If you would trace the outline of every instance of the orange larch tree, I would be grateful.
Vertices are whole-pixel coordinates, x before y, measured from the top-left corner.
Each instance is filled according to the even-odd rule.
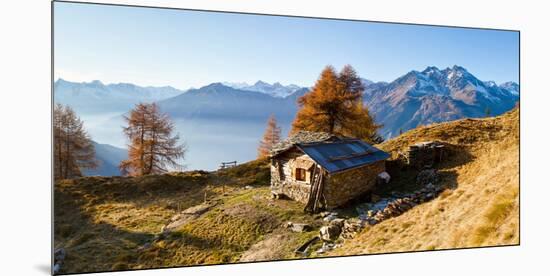
[[[98,162],[95,157],[95,150],[90,137],[84,128],[83,123],[71,107],[57,104],[54,107],[53,118],[54,150],[54,179],[64,179],[78,177],[83,175],[82,170],[87,169],[97,168]]]
[[[259,159],[268,157],[269,153],[275,144],[279,143],[281,140],[281,128],[277,124],[276,117],[272,114],[269,118],[267,122],[267,126],[262,139],[260,142],[258,149],[258,157]]]
[[[351,136],[373,142],[374,138],[379,137],[376,133],[380,126],[375,124],[366,107],[363,103],[363,97],[364,85],[353,68],[349,65],[344,66],[338,74],[331,65],[325,67],[315,85],[310,92],[299,98],[298,101],[300,108],[292,125],[291,133],[295,133],[300,130],[320,132],[324,132],[332,134]]]
[[[129,115],[124,117],[128,125],[123,127],[123,131],[129,142],[128,147],[128,159],[121,162],[120,167],[123,174],[134,176],[153,174],[158,174],[166,172],[170,169],[179,169],[183,167],[179,161],[184,159],[186,148],[185,144],[179,144],[179,135],[173,135],[174,125],[167,114],[162,113],[155,103],[141,103],[136,105]]]

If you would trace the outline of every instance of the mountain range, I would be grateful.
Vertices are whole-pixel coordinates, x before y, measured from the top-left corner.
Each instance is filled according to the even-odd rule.
[[[297,111],[297,98],[307,93],[308,88],[300,88],[284,97],[272,96],[270,92],[263,92],[248,90],[238,89],[219,83],[214,83],[197,89],[191,89],[177,96],[160,101],[158,103],[162,110],[174,117],[183,118],[224,119],[253,121],[258,120],[265,121],[270,114],[274,114],[279,121],[288,121],[293,119]]]
[[[154,102],[175,96],[185,92],[169,86],[157,87],[148,86],[144,87],[128,83],[104,84],[100,80],[95,80],[91,82],[72,82],[62,79],[58,79],[54,85],[54,101],[69,105],[80,114],[109,113],[117,112],[121,113],[130,110],[137,102]]]
[[[441,70],[436,67],[431,66],[420,72],[414,70],[402,76],[390,83],[374,83],[367,85],[364,95],[364,100],[375,119],[378,123],[382,124],[381,135],[387,139],[397,135],[402,131],[406,131],[421,125],[454,120],[467,117],[478,117],[499,115],[513,108],[519,99],[519,85],[510,81],[500,85],[490,81],[481,81],[461,66],[455,66]]]
[[[304,88],[294,84],[287,85],[283,85],[278,82],[271,84],[259,80],[255,84],[251,85],[243,82],[239,83],[235,83],[225,82],[221,84],[236,89],[248,91],[259,92],[275,97],[284,98]]]
[[[200,154],[204,147],[213,145],[204,139],[205,135],[213,135],[231,137],[223,148],[234,147],[234,152],[218,159],[236,158],[239,152],[243,152],[242,160],[255,157],[256,144],[270,115],[274,114],[283,128],[283,132],[287,132],[298,109],[297,99],[309,91],[310,87],[300,87],[296,85],[283,85],[277,82],[273,84],[259,81],[251,85],[244,83],[213,83],[197,89],[180,90],[172,87],[144,87],[123,83],[106,85],[98,81],[86,83],[76,83],[59,79],[55,84],[54,101],[72,106],[78,114],[111,114],[115,119],[94,123],[97,129],[112,126],[114,133],[120,135],[121,116],[139,102],[157,102],[163,111],[167,113],[180,124],[177,128],[190,142],[199,141],[205,144],[189,145],[192,153]],[[362,78],[365,89],[363,98],[376,122],[384,126],[380,130],[380,134],[387,139],[418,126],[470,117],[479,117],[499,115],[513,108],[519,100],[519,84],[512,82],[497,84],[492,81],[482,81],[462,67],[457,65],[443,69],[431,66],[421,71],[412,70],[391,82],[375,82]],[[99,154],[111,155],[111,151],[105,149],[101,144]],[[238,140],[244,144],[239,147],[235,146]],[[105,164],[113,163],[108,157],[101,157],[108,160]],[[189,154],[187,159],[193,159],[193,155]],[[122,152],[118,151],[117,161]],[[96,171],[110,170],[103,168]],[[90,133],[94,137],[94,129]],[[214,155],[216,150],[211,149]]]

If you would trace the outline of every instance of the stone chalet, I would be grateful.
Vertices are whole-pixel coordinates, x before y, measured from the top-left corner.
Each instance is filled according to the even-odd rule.
[[[378,149],[359,139],[338,136],[325,133],[301,131],[291,137],[274,146],[271,152],[271,186],[272,192],[275,197],[285,196],[305,204],[305,211],[312,212],[317,212],[321,210],[329,210],[343,205],[351,200],[368,193],[375,187],[378,175],[385,171],[385,160],[391,155]]]

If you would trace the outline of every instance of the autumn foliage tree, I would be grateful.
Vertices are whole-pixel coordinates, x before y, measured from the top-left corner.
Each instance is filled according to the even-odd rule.
[[[158,174],[166,172],[171,168],[178,169],[184,167],[177,162],[185,157],[186,147],[184,144],[179,144],[179,134],[173,135],[174,125],[167,114],[161,112],[156,104],[141,103],[136,105],[129,115],[124,117],[128,125],[123,127],[123,131],[129,142],[128,147],[128,159],[121,162],[120,166],[121,172],[125,175],[137,176],[141,175]]]
[[[95,157],[95,150],[92,142],[88,134],[84,128],[83,123],[71,107],[58,104],[54,106],[53,118],[54,164],[54,179],[65,179],[83,176],[82,170],[87,169],[92,169],[97,167],[98,163]]]
[[[262,139],[260,142],[258,149],[258,158],[264,158],[268,157],[269,153],[273,147],[273,146],[281,141],[281,128],[277,124],[275,116],[271,115],[267,122],[267,126]]]
[[[310,92],[299,98],[298,101],[300,108],[292,125],[291,133],[295,133],[300,130],[323,132],[340,135],[351,136],[375,143],[380,141],[377,131],[381,126],[375,123],[363,101],[363,95],[364,87],[361,80],[350,65],[346,65],[338,74],[332,66],[325,67],[315,85]]]

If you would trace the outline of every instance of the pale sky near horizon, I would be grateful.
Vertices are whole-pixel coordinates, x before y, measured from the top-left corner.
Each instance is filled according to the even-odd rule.
[[[422,71],[428,66],[436,66],[442,69],[456,65],[462,66],[483,81],[493,80],[498,83],[519,80],[519,32],[349,21],[207,12],[54,2],[54,37],[55,79],[60,78],[71,81],[83,81],[100,80],[105,83],[129,82],[139,85],[163,86],[168,85],[181,89],[206,85],[215,82],[247,82],[252,84],[258,80],[305,86],[313,85],[325,65],[330,64],[338,68],[350,63],[362,77],[376,81],[391,81],[412,70]]]

